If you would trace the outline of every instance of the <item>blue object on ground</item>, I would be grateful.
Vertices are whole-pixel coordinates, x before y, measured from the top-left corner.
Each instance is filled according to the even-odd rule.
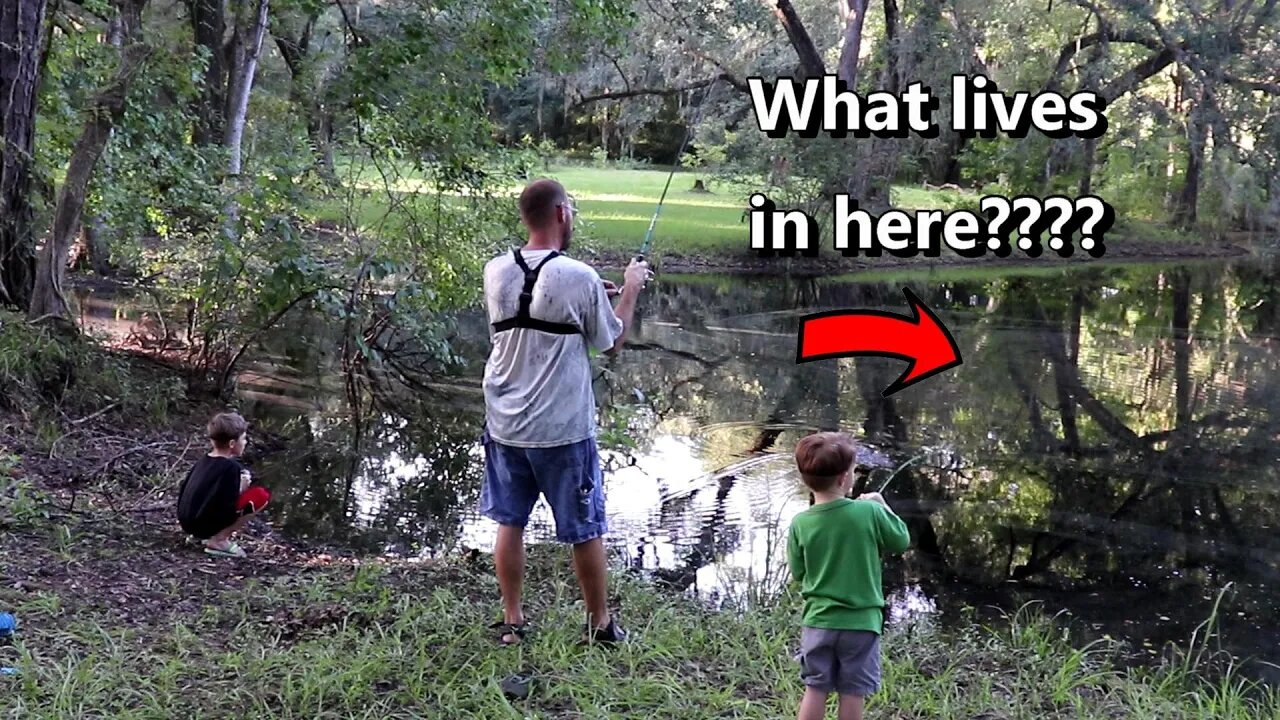
[[[16,628],[16,620],[12,614],[6,613],[0,613],[0,638],[6,638],[12,635]],[[18,668],[6,667],[0,667],[0,676],[13,676],[19,673]]]

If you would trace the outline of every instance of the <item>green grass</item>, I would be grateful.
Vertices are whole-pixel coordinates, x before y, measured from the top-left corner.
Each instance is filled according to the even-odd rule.
[[[640,249],[667,179],[669,168],[631,169],[562,165],[539,173],[560,180],[574,197],[579,209],[577,246],[607,253],[632,253]],[[708,174],[680,170],[674,175],[655,230],[651,255],[657,258],[670,254],[713,259],[717,256],[753,257],[749,247],[750,226],[742,217],[748,195],[758,188],[747,184],[728,184]],[[340,174],[350,195],[318,201],[308,212],[313,219],[341,223],[351,222],[370,235],[405,227],[415,207],[427,217],[436,201],[453,204],[489,202],[483,199],[452,195],[439,198],[415,174],[403,173],[387,181],[372,167],[348,166]],[[892,190],[894,205],[905,210],[936,209],[947,211],[976,205],[980,195],[946,190],[928,190],[915,186],[895,186]],[[1109,234],[1108,242],[1138,241],[1149,244],[1184,244],[1199,239],[1199,234],[1179,231],[1154,223],[1119,220]],[[522,187],[522,182],[498,189],[496,202],[503,203],[501,211],[515,218],[514,199]],[[830,215],[822,212],[818,219],[824,253],[830,255]],[[691,191],[695,179],[703,179],[710,193],[696,193]],[[1057,270],[1046,267],[1040,272],[1051,273]],[[920,259],[909,264],[929,264]]]
[[[798,637],[796,604],[719,615],[628,577],[614,578],[616,600],[633,641],[619,648],[578,647],[582,615],[566,552],[542,548],[532,553],[530,614],[540,627],[521,647],[499,648],[486,626],[497,608],[490,564],[458,561],[416,566],[364,562],[291,568],[218,589],[196,572],[179,583],[171,577],[153,579],[166,592],[121,621],[117,596],[81,605],[48,591],[7,597],[21,621],[17,645],[0,657],[17,663],[22,675],[1,679],[0,716],[41,720],[93,718],[564,718],[778,718],[793,715],[802,691],[792,654]],[[1217,683],[1199,680],[1194,667],[1174,662],[1151,672],[1118,670],[1107,645],[1075,648],[1060,626],[1029,610],[993,625],[945,633],[922,624],[889,631],[883,646],[884,691],[868,701],[868,718],[1000,718],[1015,720],[1143,718],[1257,720],[1280,717],[1276,693],[1258,690],[1230,675]],[[536,682],[528,699],[507,700],[499,688],[502,679],[516,672],[533,673]]]
[[[540,174],[562,182],[574,198],[579,211],[579,241],[601,251],[634,252],[640,248],[668,178],[669,168],[638,170],[559,165]],[[655,230],[653,245],[655,253],[676,252],[683,254],[749,254],[749,225],[742,216],[747,198],[757,187],[720,182],[708,174],[683,171],[675,172]],[[400,223],[396,212],[389,212],[389,197],[432,192],[418,179],[408,175],[390,183],[390,189],[377,171],[367,167],[348,169],[341,177],[359,192],[354,203],[334,197],[311,207],[312,218],[337,223],[351,218],[362,229],[375,232],[382,223]],[[931,191],[913,187],[894,187],[894,201],[905,209],[953,209],[969,197],[950,191]],[[514,214],[514,198],[522,187],[515,185],[501,189],[507,195]],[[695,179],[703,179],[710,193],[691,192]],[[818,218],[824,236],[830,233],[830,217],[824,216]],[[464,202],[463,197],[448,197],[448,202]]]
[[[601,250],[631,252],[640,249],[670,171],[648,170],[606,170],[594,168],[556,168],[546,174],[565,185],[577,202],[581,219],[587,221],[582,233]],[[711,181],[708,185],[709,193],[690,192],[696,178],[709,179],[707,175],[680,171],[674,175],[654,233],[653,246],[656,251],[678,250],[683,253],[707,253],[749,251],[749,225],[741,219],[750,188],[726,186]]]

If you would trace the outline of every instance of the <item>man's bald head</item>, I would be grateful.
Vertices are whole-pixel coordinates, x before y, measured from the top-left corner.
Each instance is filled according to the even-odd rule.
[[[564,187],[558,182],[550,179],[542,178],[528,184],[519,198],[519,208],[522,219],[531,230],[549,228],[555,224],[557,217],[557,206],[567,202],[568,198]]]

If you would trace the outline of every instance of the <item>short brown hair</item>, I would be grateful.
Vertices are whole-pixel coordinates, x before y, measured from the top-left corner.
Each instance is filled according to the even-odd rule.
[[[248,422],[236,412],[216,414],[209,422],[207,428],[208,436],[217,447],[225,447],[248,431]]]
[[[856,450],[854,440],[846,434],[835,432],[818,432],[802,438],[796,446],[795,456],[797,467],[805,484],[815,492],[825,491],[836,485],[842,475],[853,468],[856,458]]]
[[[556,206],[567,200],[567,194],[563,186],[557,181],[545,178],[540,178],[526,186],[519,198],[519,208],[522,219],[531,228],[540,228],[548,226],[554,217]]]

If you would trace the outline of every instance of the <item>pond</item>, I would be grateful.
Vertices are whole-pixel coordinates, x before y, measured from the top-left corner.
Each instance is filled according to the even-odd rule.
[[[816,429],[844,429],[866,442],[872,489],[890,480],[884,495],[911,528],[912,550],[888,562],[885,581],[894,620],[925,614],[946,622],[973,608],[1015,608],[1034,599],[1051,613],[1063,610],[1084,633],[1125,639],[1139,658],[1175,641],[1185,648],[1224,588],[1213,648],[1256,659],[1250,673],[1279,680],[1280,626],[1280,263],[1264,258],[1188,265],[1039,267],[1035,272],[944,271],[851,280],[710,276],[662,276],[642,298],[633,345],[600,369],[596,395],[606,407],[608,542],[616,563],[671,587],[719,603],[747,601],[786,582],[785,527],[810,501],[794,472],[791,451],[797,438]],[[241,410],[260,426],[287,437],[289,446],[253,467],[277,495],[270,522],[292,535],[352,543],[371,552],[428,557],[491,547],[496,526],[476,513],[482,464],[477,438],[484,418],[480,379],[488,337],[479,311],[456,317],[458,345],[469,365],[431,388],[424,413],[382,413],[355,448],[329,330],[318,322],[296,321],[256,354],[239,379]],[[796,364],[798,318],[822,310],[872,308],[907,313],[902,287],[909,287],[936,311],[958,342],[964,364],[886,398],[880,392],[905,370],[904,362],[873,357]],[[550,514],[540,501],[529,538],[550,541]]]

